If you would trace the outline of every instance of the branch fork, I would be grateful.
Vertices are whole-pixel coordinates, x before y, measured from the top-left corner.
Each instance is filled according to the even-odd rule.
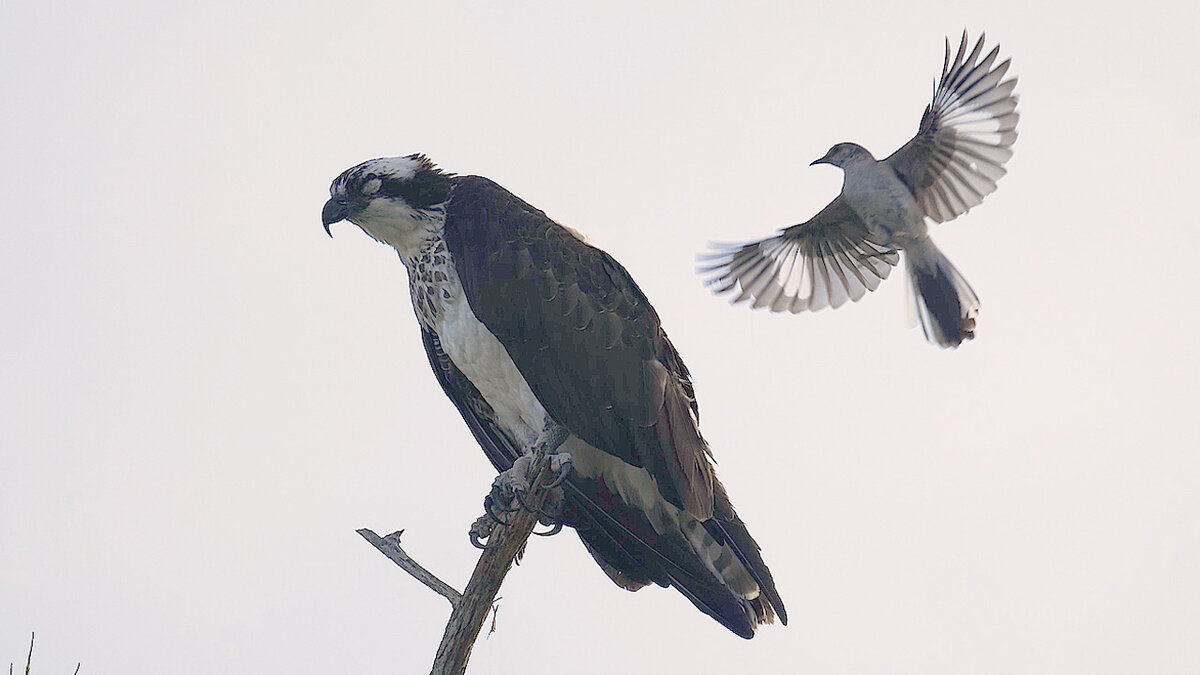
[[[459,592],[415,561],[400,545],[401,530],[382,538],[366,528],[356,531],[365,539],[402,569],[450,602],[452,609],[430,675],[457,675],[464,673],[471,649],[494,602],[498,591],[514,560],[518,561],[528,539],[546,506],[547,494],[562,481],[561,467],[551,468],[550,456],[556,445],[539,443],[532,459],[530,487],[505,523],[494,523],[487,535],[487,542],[463,593]],[[475,537],[475,525],[471,535]]]

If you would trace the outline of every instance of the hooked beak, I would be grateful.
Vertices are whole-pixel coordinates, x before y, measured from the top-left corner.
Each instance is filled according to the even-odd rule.
[[[345,219],[349,213],[348,205],[344,202],[330,198],[325,204],[322,211],[322,220],[325,231],[332,237],[330,226],[335,223]]]

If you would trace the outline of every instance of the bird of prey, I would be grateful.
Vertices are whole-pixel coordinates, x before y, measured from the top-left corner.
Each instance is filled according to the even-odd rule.
[[[613,258],[486,177],[445,174],[423,155],[367,160],[335,178],[321,216],[326,229],[343,218],[397,251],[407,270],[412,300],[429,360],[437,380],[498,472],[509,472],[540,445],[569,461],[558,522],[575,529],[589,553],[615,584],[632,592],[652,583],[676,588],[701,610],[741,637],[751,638],[760,624],[786,620],[785,609],[761,553],[715,474],[708,447],[698,428],[698,409],[689,372],[661,326],[659,317],[629,273]]]
[[[868,150],[854,143],[838,143],[813,164],[831,164],[844,170],[843,191],[811,220],[781,230],[776,236],[743,245],[712,245],[717,250],[703,255],[700,271],[717,294],[741,288],[733,303],[753,298],[752,307],[796,313],[859,300],[869,290],[875,290],[904,252],[915,309],[927,340],[943,347],[957,347],[964,339],[973,339],[979,300],[965,279],[928,237],[926,218],[943,223],[965,213],[994,191],[1017,136],[1016,78],[1004,79],[1011,60],[997,64],[998,45],[980,59],[984,43],[983,35],[969,52],[965,30],[953,62],[948,39],[942,73],[914,137],[886,159],[876,160]]]

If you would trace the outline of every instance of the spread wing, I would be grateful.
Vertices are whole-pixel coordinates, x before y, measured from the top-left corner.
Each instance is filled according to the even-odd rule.
[[[655,478],[664,498],[702,521],[713,515],[714,474],[706,445],[698,430],[698,414],[689,374],[662,329],[657,314],[626,270],[605,252],[588,245],[536,209],[484,177],[457,177],[446,213],[445,237],[469,304],[476,317],[496,336],[551,417],[594,447],[647,470]]]
[[[947,39],[943,70],[931,103],[925,110],[917,135],[885,160],[912,192],[927,216],[939,222],[948,221],[968,211],[996,189],[996,183],[1006,172],[1004,165],[1012,155],[1011,147],[1017,138],[1016,126],[1020,115],[1016,111],[1018,97],[1013,93],[1017,78],[1003,79],[1010,65],[1010,58],[994,66],[999,52],[998,44],[980,61],[984,38],[983,34],[968,55],[965,30],[954,61],[950,63],[950,45]]]
[[[865,224],[840,196],[807,222],[784,229],[776,236],[743,245],[710,244],[716,250],[700,256],[700,273],[716,294],[741,290],[732,301],[736,303],[753,298],[752,308],[769,307],[772,312],[788,311],[793,313],[840,306],[848,300],[858,301],[868,290],[875,290],[899,259],[897,251],[872,242]]]

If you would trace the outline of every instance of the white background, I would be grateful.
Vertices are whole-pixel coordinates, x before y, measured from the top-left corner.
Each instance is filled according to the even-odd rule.
[[[475,646],[472,672],[1194,673],[1200,670],[1200,452],[1196,196],[1200,147],[1196,3],[742,3],[712,12],[695,4],[613,3],[585,11],[560,3],[5,2],[0,9],[0,661],[23,663],[30,631],[37,631],[34,673],[148,673],[426,673],[449,605],[398,570],[353,532],[405,528],[408,550],[459,588],[477,559],[465,536],[492,478],[490,467],[429,372],[396,255],[344,223],[327,239],[318,216],[333,177],[366,158],[425,152],[448,171],[486,175],[608,249],[637,277],[695,376],[703,423],[724,481],[773,570],[792,622],[741,641],[671,590],[622,591],[606,579],[571,533],[535,542],[503,588],[496,633]],[[807,219],[839,191],[841,171],[807,165],[838,141],[855,140],[883,157],[912,136],[941,67],[944,35],[956,41],[963,26],[999,41],[1020,80],[1020,138],[999,190],[969,214],[932,232],[983,300],[976,340],[948,353],[906,327],[901,274],[856,305],[797,317],[752,312],[710,296],[694,273],[694,255],[711,240],[746,240]]]

